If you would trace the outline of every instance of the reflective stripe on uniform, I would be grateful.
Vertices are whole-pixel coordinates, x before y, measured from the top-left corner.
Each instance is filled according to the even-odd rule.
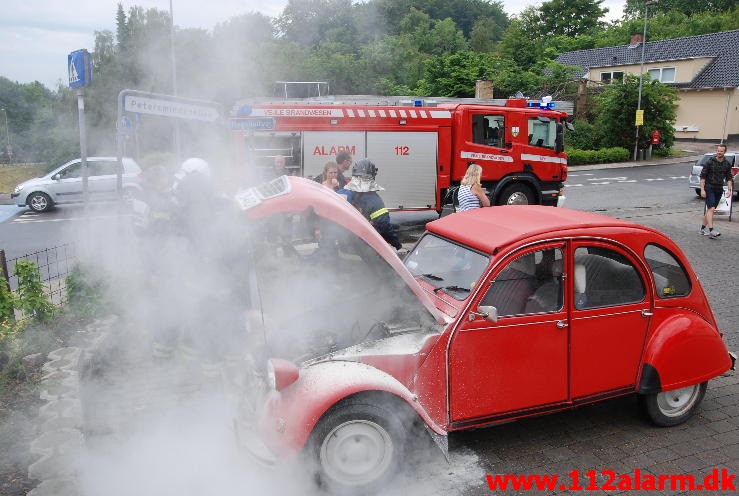
[[[389,213],[389,210],[386,208],[382,208],[375,211],[370,214],[370,220],[373,220],[379,217],[384,214]]]

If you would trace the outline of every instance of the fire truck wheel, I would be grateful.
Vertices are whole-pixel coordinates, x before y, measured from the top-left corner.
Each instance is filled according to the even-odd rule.
[[[511,184],[505,188],[499,198],[498,203],[500,205],[525,205],[534,204],[534,198],[530,188],[522,184]]]
[[[649,419],[656,425],[665,427],[681,424],[690,418],[698,407],[704,396],[707,386],[707,382],[669,391],[639,396],[639,400],[640,406]]]
[[[395,413],[381,404],[372,404],[359,399],[343,404],[328,412],[316,427],[312,436],[312,447],[317,465],[317,481],[332,493],[345,494],[362,494],[378,490],[397,473],[402,463],[406,437],[401,421]]]

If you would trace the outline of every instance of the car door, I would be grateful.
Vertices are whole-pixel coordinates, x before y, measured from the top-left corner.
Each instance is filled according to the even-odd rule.
[[[579,241],[573,244],[574,281],[573,288],[574,292],[570,323],[570,393],[573,401],[595,396],[623,394],[634,389],[653,305],[646,278],[635,258],[618,246],[596,241]]]
[[[88,163],[89,170],[88,183],[88,189],[91,201],[112,200],[116,199],[117,172],[117,162],[114,160],[95,160]]]
[[[448,356],[449,364],[449,398],[451,423],[459,427],[514,416],[516,411],[562,402],[568,400],[568,357],[567,298],[562,267],[566,267],[564,243],[541,245],[518,252],[504,260],[489,276],[486,285],[475,298],[471,308],[480,312],[476,313],[471,311],[464,315],[451,340]],[[498,319],[494,322],[481,316],[480,306],[496,306]]]
[[[52,176],[52,182],[49,186],[49,190],[53,193],[53,199],[55,203],[65,203],[82,201],[82,170],[80,161],[75,161]]]

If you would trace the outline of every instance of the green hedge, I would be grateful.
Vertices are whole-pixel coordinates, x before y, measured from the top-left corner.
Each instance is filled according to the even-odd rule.
[[[615,147],[596,150],[566,149],[568,157],[568,165],[579,165],[616,162],[624,162],[630,160],[631,154],[627,149],[620,147]]]

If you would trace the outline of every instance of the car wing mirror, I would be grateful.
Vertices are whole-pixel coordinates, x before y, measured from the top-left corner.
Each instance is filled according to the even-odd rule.
[[[56,180],[57,181],[61,179],[61,174],[59,173],[52,175],[52,180]]]
[[[495,306],[482,305],[478,307],[476,312],[472,311],[469,316],[470,321],[474,320],[478,316],[492,322],[498,322],[498,312]]]

